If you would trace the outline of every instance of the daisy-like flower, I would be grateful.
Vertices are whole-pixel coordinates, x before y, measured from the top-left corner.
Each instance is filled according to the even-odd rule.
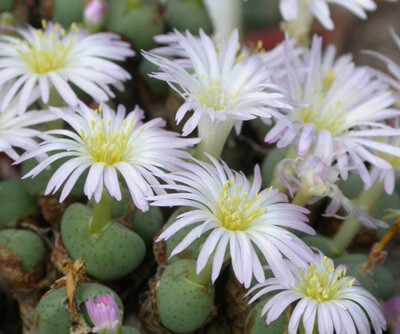
[[[373,180],[378,179],[378,181],[384,183],[385,191],[389,194],[393,193],[396,178],[400,175],[400,158],[398,157],[380,153],[380,157],[388,161],[393,168],[389,169],[373,168],[371,172],[371,177]],[[400,99],[400,66],[395,62],[389,58],[383,55],[373,51],[365,51],[366,54],[372,55],[385,62],[388,70],[392,76],[387,75],[382,72],[377,72],[378,77],[379,76],[390,85],[394,92],[397,99],[397,107]],[[400,49],[400,38],[392,27],[390,33],[398,49]],[[386,138],[387,143],[400,148],[400,140],[399,136],[394,138]],[[392,123],[393,128],[400,129],[400,117],[394,119]]]
[[[162,176],[166,181],[175,181],[176,184],[162,185],[163,188],[176,190],[180,192],[151,197],[154,206],[181,206],[188,207],[193,209],[178,216],[175,222],[162,232],[157,241],[168,239],[178,231],[187,226],[197,224],[173,250],[171,256],[181,252],[204,233],[211,231],[202,247],[198,257],[196,270],[199,275],[212,255],[212,269],[211,278],[213,282],[218,278],[227,248],[230,256],[233,269],[238,281],[249,287],[253,276],[261,283],[265,280],[264,272],[255,249],[259,249],[274,272],[278,277],[288,275],[288,270],[282,259],[284,255],[292,261],[304,264],[312,255],[310,249],[298,238],[285,228],[293,228],[311,234],[315,233],[313,229],[306,224],[307,219],[305,215],[309,211],[301,207],[287,203],[287,196],[271,188],[260,191],[261,185],[261,179],[259,167],[255,167],[255,174],[253,183],[249,182],[243,174],[231,170],[224,162],[220,163],[210,156],[213,165],[197,161],[197,164],[189,163],[181,163],[182,170]]]
[[[289,45],[293,53],[293,58],[300,58],[307,49],[304,48],[298,45],[297,39],[289,39],[280,43],[271,50],[267,51],[263,50],[261,51],[260,56],[266,68],[270,70],[272,75],[273,81],[276,82],[281,83],[286,75],[285,62],[285,51]]]
[[[23,114],[18,114],[18,105],[14,102],[9,105],[3,112],[0,112],[0,152],[3,152],[8,155],[11,159],[15,160],[19,158],[19,155],[14,148],[19,148],[25,150],[31,149],[38,144],[33,138],[36,137],[42,137],[42,132],[31,127],[39,124],[54,120],[55,116],[45,111],[36,111],[38,110],[29,111]],[[5,86],[0,87],[0,101],[6,92]],[[30,105],[36,97],[34,93],[28,101]]]
[[[288,326],[288,333],[297,333],[301,317],[306,334],[312,334],[316,325],[319,333],[331,334],[336,333],[371,333],[370,321],[376,334],[386,329],[386,323],[379,304],[373,295],[359,285],[354,278],[347,276],[345,266],[339,266],[335,269],[333,261],[321,254],[316,254],[314,260],[306,267],[298,266],[288,263],[290,270],[289,276],[282,278],[271,278],[251,289],[249,293],[261,288],[250,301],[251,302],[270,292],[282,290],[267,301],[262,310],[262,315],[267,314],[266,320],[267,324],[273,322],[292,303],[298,301],[291,314]]]
[[[189,135],[197,126],[199,135],[202,139],[200,149],[216,157],[220,155],[227,138],[234,125],[239,132],[242,122],[258,117],[283,119],[283,115],[274,108],[290,108],[279,88],[271,82],[271,74],[263,64],[258,54],[247,56],[238,52],[239,38],[237,30],[233,31],[229,39],[215,42],[200,29],[200,37],[195,37],[188,32],[184,34],[176,31],[167,35],[157,36],[156,41],[168,45],[155,49],[151,52],[143,52],[144,56],[159,67],[161,72],[151,75],[156,78],[165,81],[183,98],[184,102],[177,112],[176,119],[179,124],[188,111],[194,111],[183,127],[183,135]],[[180,57],[170,61],[170,56]]]
[[[358,206],[345,196],[336,184],[339,180],[339,173],[336,165],[331,166],[323,162],[318,156],[307,156],[302,159],[299,158],[295,160],[289,159],[282,160],[278,165],[278,170],[282,183],[289,191],[292,197],[296,194],[300,193],[302,203],[295,203],[301,205],[305,205],[310,202],[317,200],[323,197],[328,197],[332,199],[331,203],[327,208],[324,215],[339,218],[343,218],[336,214],[342,206],[347,213],[352,215],[361,223],[368,228],[387,227],[387,224],[370,216],[361,210]],[[290,165],[290,173],[287,173],[288,167]]]
[[[400,157],[394,156],[384,153],[379,153],[380,158],[384,159],[389,162],[392,168],[388,169],[383,169],[376,166],[372,168],[371,173],[371,181],[376,182],[383,183],[384,189],[387,194],[391,195],[394,190],[396,180],[400,175]],[[400,147],[400,137],[392,137],[390,138],[386,138],[386,143],[392,145],[396,147]],[[400,119],[398,116],[392,123],[393,127],[400,130]]]
[[[116,304],[114,295],[110,292],[109,294],[97,296],[97,297],[94,303],[93,297],[89,297],[89,300],[85,303],[90,319],[94,325],[94,328],[92,329],[93,333],[99,333],[116,334],[121,332],[121,318],[117,304]]]
[[[47,139],[21,157],[18,162],[49,152],[57,152],[41,162],[24,177],[34,177],[53,162],[64,157],[71,157],[52,176],[46,188],[45,194],[54,193],[64,184],[59,201],[64,200],[81,174],[89,167],[89,172],[83,189],[89,200],[93,195],[96,202],[100,201],[104,186],[115,200],[121,200],[121,193],[118,178],[118,173],[122,175],[132,196],[135,205],[143,211],[148,209],[146,197],[154,194],[151,185],[160,184],[152,174],[158,173],[162,170],[174,170],[180,159],[189,157],[188,153],[182,150],[198,142],[198,139],[183,139],[176,133],[162,129],[166,122],[159,118],[143,123],[144,112],[137,107],[125,117],[125,108],[120,104],[116,113],[105,105],[99,112],[91,109],[82,104],[77,110],[50,108],[51,112],[69,124],[76,131],[64,130],[52,130],[45,133],[49,135],[59,135]]]
[[[30,96],[35,88],[39,88],[42,102],[46,105],[49,101],[50,89],[54,88],[62,99],[69,105],[76,106],[79,99],[69,84],[73,84],[81,89],[99,103],[107,100],[114,95],[109,85],[122,89],[122,82],[130,78],[129,73],[112,61],[123,61],[134,54],[128,43],[121,41],[119,36],[111,33],[100,33],[91,35],[86,31],[77,29],[75,25],[71,25],[71,30],[67,32],[58,24],[47,23],[43,22],[43,29],[37,29],[30,27],[16,30],[20,38],[4,35],[0,36],[0,85],[7,82],[13,82],[12,86],[1,102],[0,109],[4,110],[20,90],[19,103],[19,111],[22,112],[26,109]]]
[[[369,50],[364,51],[365,55],[366,54],[372,55],[377,58],[383,61],[386,65],[387,69],[392,76],[387,75],[382,72],[376,72],[378,76],[382,77],[393,89],[395,92],[397,99],[400,100],[400,66],[394,61],[388,57],[377,52]],[[390,34],[398,50],[400,50],[400,38],[397,34],[393,28],[390,29]]]
[[[337,165],[342,179],[346,179],[349,170],[359,173],[366,185],[371,185],[371,179],[365,162],[384,169],[392,168],[388,162],[378,156],[377,151],[393,156],[400,156],[400,148],[380,142],[376,137],[387,137],[400,135],[400,130],[385,125],[382,121],[399,115],[399,111],[391,107],[395,103],[395,98],[382,80],[375,77],[374,73],[365,67],[356,67],[347,56],[334,61],[334,47],[329,48],[323,60],[321,53],[322,39],[315,35],[310,54],[305,60],[305,68],[298,68],[287,58],[287,84],[292,98],[301,102],[305,105],[289,113],[290,118],[294,125],[294,129],[289,127],[282,121],[278,121],[264,139],[271,144],[277,142],[277,147],[284,147],[291,144],[297,147],[297,152],[300,157],[311,151],[325,162],[331,165],[330,159],[337,160]]]
[[[367,18],[366,11],[372,11],[376,9],[376,3],[372,0],[280,0],[280,11],[285,21],[292,21],[298,19],[304,19],[304,16],[314,16],[326,29],[331,30],[334,28],[334,24],[331,18],[330,12],[328,4],[335,4],[344,7],[360,18],[365,19]]]

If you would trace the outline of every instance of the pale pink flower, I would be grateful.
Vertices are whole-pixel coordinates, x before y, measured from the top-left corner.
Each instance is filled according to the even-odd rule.
[[[115,334],[120,333],[121,323],[121,319],[119,310],[116,304],[114,295],[111,293],[103,295],[97,296],[96,301],[93,301],[93,297],[89,297],[89,300],[85,303],[89,317],[93,324],[94,324],[93,333],[102,333],[102,331],[107,330],[106,334]]]

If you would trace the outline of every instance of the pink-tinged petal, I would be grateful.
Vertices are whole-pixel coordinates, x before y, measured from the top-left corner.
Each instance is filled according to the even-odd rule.
[[[298,155],[301,156],[305,155],[308,151],[311,145],[313,136],[314,125],[312,124],[305,124],[305,125],[301,134],[298,146]]]

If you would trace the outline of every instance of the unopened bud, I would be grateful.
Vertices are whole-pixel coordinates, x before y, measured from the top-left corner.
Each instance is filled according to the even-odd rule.
[[[92,33],[96,33],[102,30],[102,29],[107,12],[108,4],[106,0],[90,0],[85,4],[84,11],[84,23],[86,28]]]
[[[121,333],[121,319],[118,307],[117,307],[113,293],[110,293],[105,295],[101,295],[97,297],[95,303],[92,296],[85,304],[90,318],[95,327],[92,329],[93,333],[99,333],[116,334]]]

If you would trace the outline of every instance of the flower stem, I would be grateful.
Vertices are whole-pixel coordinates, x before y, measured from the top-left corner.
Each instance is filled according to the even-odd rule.
[[[304,186],[300,186],[296,193],[295,197],[293,199],[292,204],[298,205],[304,207],[313,196],[310,192],[308,192],[306,188]]]
[[[217,159],[221,156],[225,143],[235,123],[235,120],[228,119],[224,122],[215,120],[216,121],[212,121],[206,117],[199,122],[198,130],[198,134],[202,141],[196,147],[195,157],[199,159],[204,161],[209,162],[208,157],[204,154],[206,153],[212,156]]]
[[[339,254],[343,253],[348,247],[358,233],[362,225],[354,216],[349,216],[341,225],[339,229],[334,236],[332,240],[333,244],[337,249]],[[364,190],[360,195],[358,199],[355,200],[356,205],[362,210],[368,214],[371,214],[377,203],[381,199],[384,194],[384,187],[382,183],[377,180],[368,190]]]
[[[113,199],[109,193],[105,188],[102,194],[101,200],[97,203],[94,204],[92,211],[92,217],[90,223],[90,230],[92,234],[97,234],[110,222],[111,218],[111,213],[112,209]]]
[[[310,37],[312,26],[314,19],[307,5],[301,4],[298,9],[298,14],[296,19],[284,22],[282,25],[284,31],[288,34],[289,38],[296,38],[300,45],[307,46],[310,44]]]

